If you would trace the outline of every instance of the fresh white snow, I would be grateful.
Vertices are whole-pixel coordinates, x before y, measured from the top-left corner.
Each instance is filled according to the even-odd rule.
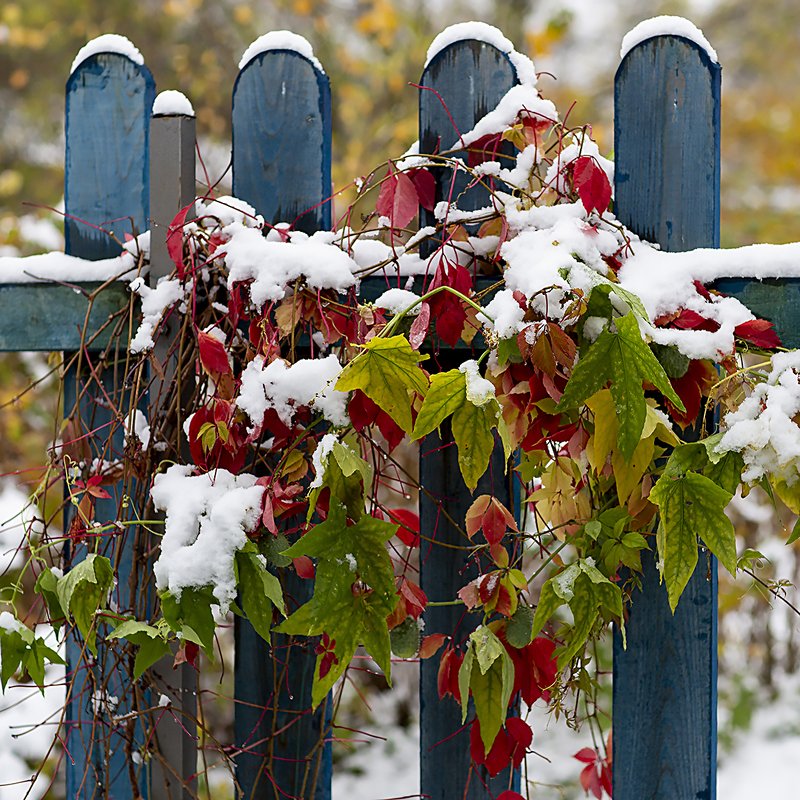
[[[259,37],[248,46],[241,58],[238,65],[240,71],[257,56],[264,52],[280,50],[294,51],[310,61],[321,73],[325,73],[324,69],[319,61],[315,56],[311,44],[302,36],[287,30],[270,31]]]
[[[676,36],[688,39],[696,44],[707,53],[712,62],[718,63],[717,53],[699,28],[687,19],[677,16],[663,15],[644,20],[637,25],[623,37],[620,52],[620,60],[624,59],[627,54],[637,45],[651,38],[659,36]]]
[[[127,38],[121,35],[108,33],[99,36],[91,40],[80,49],[74,59],[70,68],[70,75],[86,60],[92,56],[101,53],[115,53],[125,56],[138,65],[143,65],[144,60],[138,48]]]
[[[257,485],[255,476],[247,474],[234,475],[223,469],[192,476],[192,465],[172,465],[167,471],[156,476],[150,493],[155,508],[166,513],[164,535],[161,542],[161,553],[154,567],[157,587],[179,597],[184,589],[211,586],[224,614],[237,593],[234,569],[235,554],[248,542],[247,533],[255,528],[261,515],[261,500],[265,488]]]
[[[166,90],[159,93],[156,98],[153,105],[152,112],[152,116],[160,116],[181,115],[195,117],[195,112],[191,103],[185,95],[179,91],[175,90]]]

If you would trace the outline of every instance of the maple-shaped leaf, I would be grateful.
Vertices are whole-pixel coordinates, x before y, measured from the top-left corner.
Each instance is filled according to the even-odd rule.
[[[387,338],[376,337],[370,340],[356,357],[342,370],[335,387],[338,391],[361,390],[392,418],[406,433],[412,430],[411,393],[425,394],[428,387],[428,379],[418,364],[426,357],[413,350],[405,337],[400,335]]]
[[[611,185],[605,172],[593,157],[581,156],[573,162],[573,184],[588,214],[595,208],[600,214],[607,210],[612,194]]]
[[[312,599],[294,612],[275,630],[292,635],[328,635],[331,646],[318,656],[312,692],[312,702],[315,709],[348,666],[359,644],[364,644],[391,684],[391,657],[389,633],[386,619],[392,612],[398,600],[392,563],[385,545],[399,527],[365,514],[354,525],[348,525],[344,506],[332,499],[326,521],[316,525],[283,554],[289,558],[312,557],[317,559],[315,587]],[[324,658],[327,671],[325,675],[320,670]],[[326,657],[326,652],[333,652],[336,660]]]
[[[389,173],[382,183],[376,205],[376,209],[379,215],[388,218],[393,228],[405,228],[417,214],[420,203],[417,189],[413,181],[403,172],[395,170],[390,162]]]
[[[432,374],[430,387],[418,415],[412,434],[412,439],[418,439],[437,429],[448,416],[452,415],[451,429],[458,449],[459,467],[465,482],[470,490],[474,490],[478,481],[487,469],[494,445],[494,437],[492,430],[498,426],[499,406],[495,398],[490,398],[483,404],[477,405],[466,397],[466,375],[457,368],[446,372]]]
[[[555,410],[564,411],[580,405],[610,382],[610,389],[619,421],[618,444],[623,457],[630,458],[640,440],[647,413],[643,383],[649,382],[680,410],[684,410],[683,404],[673,388],[663,368],[643,339],[635,316],[632,312],[615,320],[616,333],[605,329],[578,362]]]
[[[666,585],[670,607],[674,612],[683,591],[695,569],[698,559],[697,535],[731,574],[735,575],[737,563],[734,526],[724,511],[733,496],[706,476],[678,467],[671,458],[664,473],[650,492],[649,499],[659,507],[660,517],[657,539],[659,556],[662,563],[661,576]]]
[[[772,323],[764,319],[755,319],[742,323],[734,328],[734,335],[758,347],[769,349],[775,348],[781,346],[781,341]]]
[[[624,645],[625,631],[622,621],[622,596],[620,587],[610,581],[588,560],[581,559],[546,581],[542,588],[534,617],[532,636],[537,636],[548,620],[561,605],[568,605],[573,617],[573,625],[567,634],[561,636],[564,644],[553,653],[557,658],[557,670],[563,669],[582,648],[600,614],[606,611],[619,623]]]

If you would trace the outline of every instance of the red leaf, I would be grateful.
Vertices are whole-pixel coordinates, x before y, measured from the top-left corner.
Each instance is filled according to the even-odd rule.
[[[673,325],[681,329],[698,330],[705,330],[713,332],[719,329],[719,325],[715,320],[711,320],[706,318],[694,311],[689,309],[683,309],[679,315],[672,322]]]
[[[378,406],[365,394],[360,390],[355,390],[350,400],[348,407],[348,414],[352,423],[356,430],[360,432],[370,425],[374,424],[380,410]]]
[[[511,758],[515,768],[519,767],[525,755],[533,740],[533,732],[528,723],[518,717],[511,717],[506,720],[505,727],[512,741],[512,745]]]
[[[501,728],[492,745],[488,754],[485,753],[481,735],[479,722],[477,718],[473,721],[470,736],[470,752],[473,762],[477,765],[485,765],[490,776],[494,777],[511,764],[513,743],[505,729]]]
[[[578,751],[573,757],[574,758],[586,764],[594,764],[598,759],[596,751],[588,746]]]
[[[293,559],[293,564],[297,574],[300,578],[309,579],[313,579],[315,575],[315,570],[312,560],[307,556],[300,556]]]
[[[483,495],[476,499],[468,511],[466,517],[466,528],[468,536],[472,538],[479,528],[482,531],[489,545],[499,544],[507,530],[518,531],[514,518],[504,505],[495,498],[488,495]]]
[[[740,338],[745,340],[756,346],[769,349],[781,346],[781,341],[774,329],[773,324],[767,320],[763,319],[756,319],[741,324],[735,327],[734,334]]]
[[[404,172],[397,172],[391,165],[389,174],[382,184],[376,205],[378,214],[389,219],[392,228],[405,228],[418,213],[419,199],[416,186]]]
[[[416,189],[419,200],[419,204],[428,211],[433,212],[435,203],[435,195],[436,185],[435,180],[431,172],[426,169],[419,168],[409,171],[408,174]]]
[[[419,350],[427,335],[430,324],[431,314],[431,308],[429,302],[423,302],[420,307],[420,312],[415,319],[411,326],[409,333],[409,342],[413,350]]]
[[[180,210],[176,215],[168,227],[166,242],[168,254],[176,267],[179,279],[183,280],[185,276],[185,271],[183,261],[183,229],[188,212],[194,207],[194,200],[190,204]]]
[[[400,578],[399,594],[405,599],[408,613],[412,618],[417,619],[421,615],[428,603],[428,599],[424,591],[415,583],[407,578]]]
[[[418,514],[406,509],[387,509],[391,521],[400,524],[396,534],[400,541],[410,547],[418,547],[420,543],[420,523]]]
[[[448,638],[445,634],[437,633],[423,637],[419,650],[419,659],[427,659],[435,654]]]
[[[445,650],[440,659],[440,663],[437,678],[437,686],[440,699],[442,699],[448,694],[452,694],[457,702],[461,702],[460,690],[458,684],[458,673],[463,660],[463,654],[456,650],[450,645]]]
[[[506,790],[499,795],[498,794],[497,800],[525,800],[525,798],[520,794],[514,791],[510,790]]]
[[[376,418],[376,423],[381,433],[387,441],[388,447],[390,452],[396,448],[406,435],[403,429],[384,411],[379,409]]]
[[[696,421],[700,411],[703,397],[718,378],[714,369],[706,360],[691,360],[687,372],[680,378],[671,380],[671,384],[683,403],[685,411],[681,412],[667,400],[667,406],[671,416],[682,428]]]
[[[611,186],[607,176],[593,157],[581,156],[574,161],[573,168],[573,184],[588,214],[594,208],[601,214],[607,210],[612,194]]]
[[[200,360],[203,367],[209,374],[232,374],[232,372],[224,344],[215,337],[207,333],[197,330],[199,354]]]
[[[596,767],[593,765],[588,765],[581,771],[580,778],[580,782],[583,788],[586,793],[592,792],[598,800],[602,797],[602,789]]]
[[[495,159],[500,150],[502,142],[502,133],[487,134],[475,140],[468,148],[468,167],[474,167],[486,161]]]

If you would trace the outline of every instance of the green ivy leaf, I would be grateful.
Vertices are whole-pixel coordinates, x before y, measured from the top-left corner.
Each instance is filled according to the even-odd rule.
[[[481,731],[485,752],[489,752],[505,720],[514,682],[514,671],[513,662],[504,647],[485,672],[480,669],[471,669],[469,687],[471,691]]]
[[[681,475],[663,474],[650,493],[650,500],[659,506],[660,518],[657,539],[659,554],[662,564],[662,578],[666,583],[670,606],[673,612],[697,564],[697,539],[698,535],[730,573],[735,575],[736,567],[735,533],[733,525],[723,511],[733,496],[708,478],[688,470]]]
[[[386,618],[394,609],[397,601],[392,563],[385,545],[399,527],[364,514],[354,525],[347,525],[345,508],[338,501],[332,500],[326,521],[315,526],[285,552],[286,557],[294,558],[303,555],[317,559],[314,596],[277,627],[277,631],[293,635],[317,635],[325,632],[332,642],[337,661],[325,676],[319,676],[323,655],[318,656],[312,692],[312,704],[317,706],[349,664],[359,644],[364,644],[391,683],[391,654],[389,633]]]
[[[459,468],[469,490],[475,490],[478,481],[486,471],[495,444],[493,430],[498,427],[499,415],[499,405],[495,399],[479,406],[471,402],[466,396],[466,376],[458,369],[432,375],[431,386],[420,410],[411,438],[418,439],[438,428],[445,419],[452,414],[451,428],[458,451]]]
[[[426,395],[416,420],[411,438],[416,440],[430,433],[439,427],[444,420],[460,408],[466,401],[466,375],[457,368],[443,373],[434,373],[431,377],[430,387]]]
[[[96,630],[92,625],[95,614],[101,607],[105,607],[108,594],[113,584],[114,571],[108,558],[91,553],[81,562],[73,567],[68,573],[58,580],[56,587],[56,593],[59,603],[65,614],[73,617],[79,630],[86,640],[88,647],[92,654],[97,655]]]
[[[193,641],[198,641],[209,655],[213,653],[213,643],[215,627],[211,606],[219,601],[214,597],[211,587],[193,588],[183,588],[179,600],[170,591],[165,591],[160,594],[161,608],[165,620],[172,630],[185,636]]]
[[[646,381],[652,384],[679,409],[684,410],[683,404],[672,387],[664,370],[642,338],[635,315],[632,312],[615,320],[616,333],[605,329],[577,363],[556,410],[565,411],[580,405],[610,382],[610,389],[619,421],[618,444],[622,454],[629,459],[638,444],[644,427],[647,410],[642,383]]]
[[[34,591],[42,596],[48,610],[49,619],[56,633],[59,631],[65,617],[66,616],[59,601],[57,591],[57,586],[59,578],[49,568],[42,571],[38,577],[34,587]]]
[[[165,637],[165,631],[145,623],[131,619],[123,622],[109,634],[108,639],[126,639],[137,647],[134,664],[133,676],[135,681],[152,665],[171,652],[170,647]]]
[[[273,617],[273,607],[277,607],[285,617],[286,615],[281,587],[277,577],[268,571],[256,553],[240,551],[236,554],[236,563],[238,578],[238,585],[243,612],[261,637],[269,643]]]
[[[335,387],[339,391],[349,391],[360,389],[394,420],[407,433],[412,430],[411,392],[425,395],[428,388],[428,380],[418,364],[426,358],[413,349],[405,337],[400,335],[387,338],[374,338],[367,343],[357,357],[342,370]]]

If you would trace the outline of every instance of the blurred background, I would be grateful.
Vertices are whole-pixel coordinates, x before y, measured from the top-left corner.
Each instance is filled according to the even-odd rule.
[[[622,35],[641,19],[664,13],[686,15],[703,29],[723,64],[722,245],[733,246],[760,241],[786,242],[800,239],[800,4],[795,0],[324,0],[271,0],[259,3],[221,0],[5,0],[0,7],[0,255],[25,255],[62,248],[63,88],[73,56],[86,41],[107,31],[125,35],[139,47],[160,89],[176,88],[188,95],[197,112],[200,151],[212,181],[225,177],[230,151],[230,99],[239,57],[251,41],[268,30],[288,28],[308,38],[331,78],[334,116],[334,189],[343,191],[339,211],[349,202],[348,185],[391,155],[400,156],[416,138],[417,81],[432,37],[448,24],[476,18],[500,27],[542,72],[540,88],[574,124],[589,123],[604,155],[613,153],[613,81]],[[733,513],[744,547],[754,547],[767,557],[754,564],[758,579],[720,580],[720,798],[738,800],[760,795],[795,796],[794,764],[800,753],[800,681],[792,677],[800,660],[800,631],[795,584],[800,576],[800,545],[783,546],[791,520],[756,493],[736,501]],[[21,354],[0,356],[0,563],[0,590],[13,579],[21,561],[13,555],[23,531],[16,514],[39,477],[47,443],[54,438],[55,392],[44,357]],[[364,680],[370,711],[353,690],[343,707],[343,724],[380,735],[337,744],[335,797],[374,798],[415,794],[416,764],[414,666],[408,665],[399,691],[388,696]],[[50,706],[39,698],[35,709],[17,702],[32,692],[22,687],[0,700],[0,781],[25,780],[50,742],[53,728],[27,729],[60,704],[56,689]],[[582,797],[576,781],[581,765],[570,756],[588,743],[583,735],[565,731],[536,709],[534,747],[547,759],[532,755],[528,767],[532,798]],[[0,787],[0,800],[23,797],[28,784]],[[209,713],[224,727],[231,711],[222,699]],[[43,378],[34,391],[23,392],[32,381]]]

